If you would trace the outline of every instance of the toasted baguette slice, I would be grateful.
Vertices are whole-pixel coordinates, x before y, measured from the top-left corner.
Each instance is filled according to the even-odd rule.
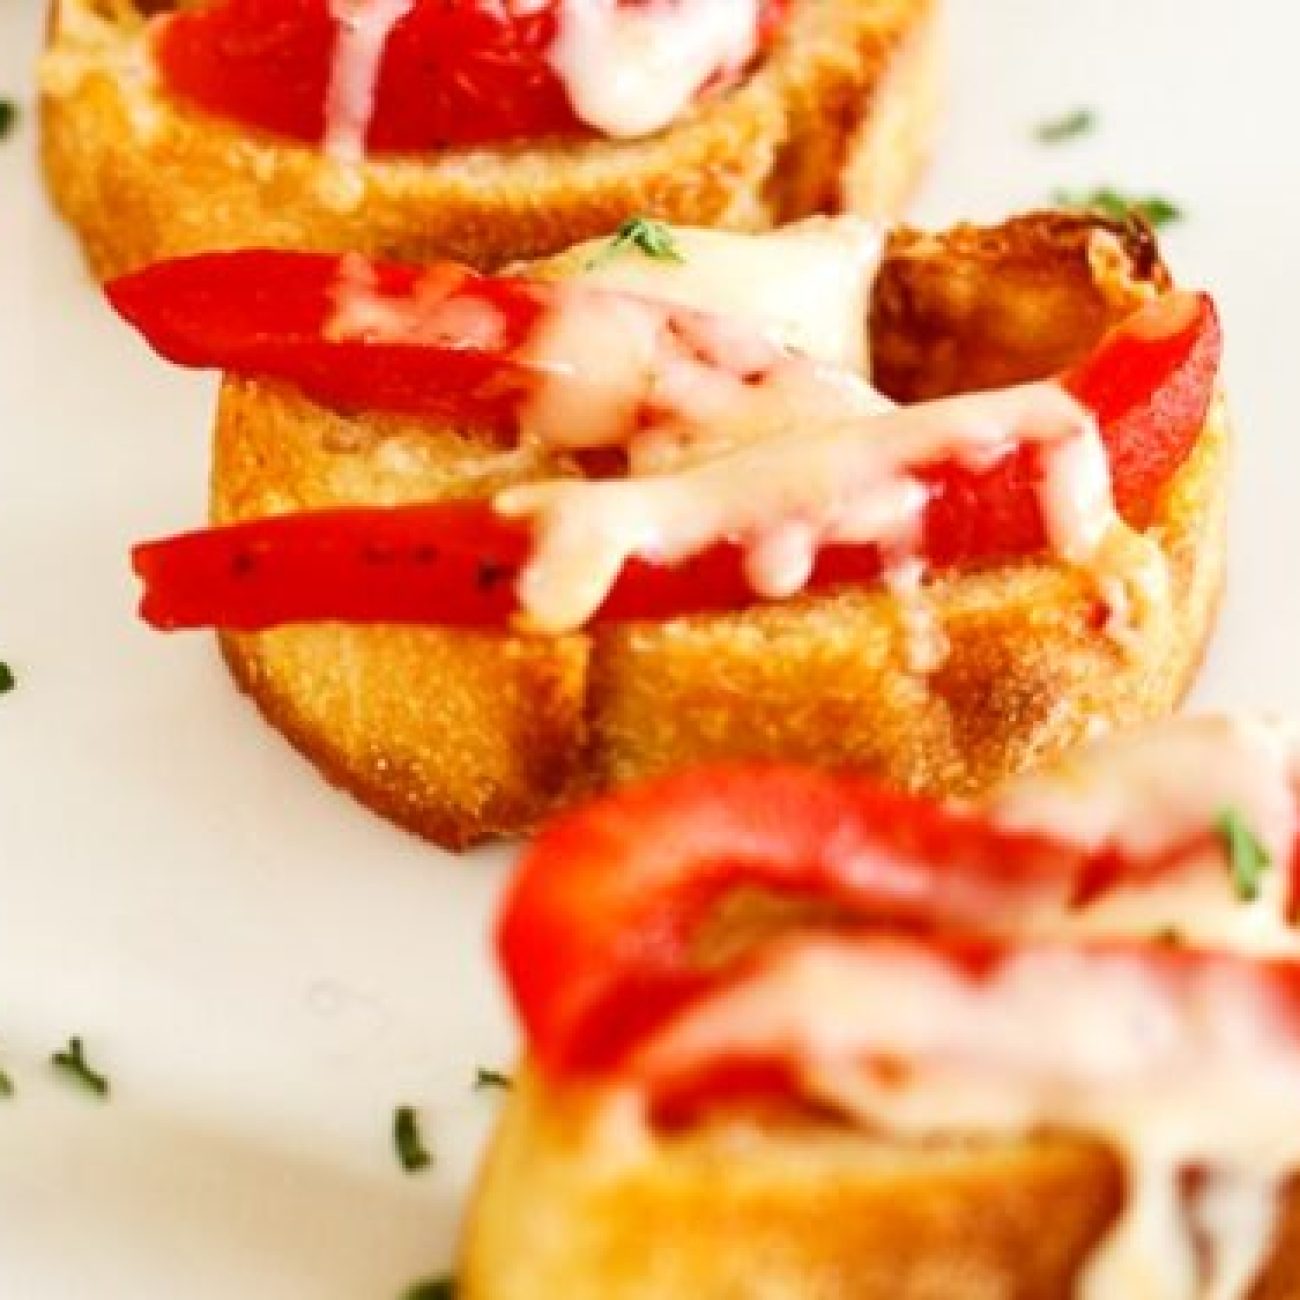
[[[456,1291],[467,1300],[678,1300],[1070,1300],[1080,1268],[1121,1210],[1125,1183],[1119,1161],[1101,1144],[1063,1136],[1016,1141],[906,1143],[876,1138],[815,1117],[715,1121],[679,1134],[629,1138],[581,1096],[549,1091],[525,1073],[509,1096],[468,1216]],[[1291,1300],[1300,1295],[1300,1200],[1291,1192],[1266,1272],[1250,1293],[1253,1300]]]
[[[1120,573],[1166,586],[1122,644],[1102,629],[1096,586],[1081,572],[1047,558],[935,575],[928,588],[930,614],[950,649],[937,671],[919,676],[909,664],[914,632],[899,602],[881,589],[846,590],[723,615],[626,625],[552,639],[415,627],[307,625],[221,638],[226,658],[238,681],[272,722],[334,781],[391,819],[449,847],[527,830],[549,811],[578,795],[705,759],[764,757],[861,768],[907,788],[966,795],[1077,744],[1100,727],[1131,724],[1171,712],[1189,686],[1206,644],[1223,579],[1228,429],[1220,404],[1191,457],[1170,484],[1145,537],[1122,530]],[[1168,283],[1147,230],[1045,213],[996,228],[893,235],[875,290],[873,344],[876,382],[902,401],[1053,373],[1087,350],[1104,329]],[[415,421],[327,411],[285,387],[231,379],[224,386],[217,423],[212,505],[218,523],[310,508],[477,496],[557,467],[502,449],[471,431],[431,430]]]
[[[143,48],[144,20],[130,0],[55,0],[41,80],[44,166],[57,206],[81,235],[91,267],[101,278],[117,275],[164,258],[207,250],[257,246],[359,252],[415,260],[449,257],[489,270],[513,259],[550,255],[640,212],[689,225],[755,230],[815,212],[845,209],[872,215],[893,215],[907,196],[927,155],[937,107],[937,0],[792,0],[788,25],[762,64],[736,89],[699,104],[670,129],[643,140],[537,144],[443,151],[426,157],[374,158],[353,173],[317,151],[188,110],[157,92]]]

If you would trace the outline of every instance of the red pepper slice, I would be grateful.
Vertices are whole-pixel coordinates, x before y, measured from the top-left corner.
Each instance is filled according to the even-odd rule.
[[[382,60],[367,143],[373,153],[422,152],[448,147],[585,132],[547,56],[557,33],[557,4],[508,5],[496,0],[418,0],[393,29]],[[323,141],[337,30],[329,0],[219,0],[170,15],[159,23],[153,51],[165,86],[173,95],[215,115],[309,143]],[[770,39],[786,0],[772,0],[762,6],[760,39]]]
[[[881,788],[862,778],[779,767],[726,767],[683,774],[620,792],[551,823],[526,853],[506,899],[498,932],[498,951],[534,1054],[544,1069],[559,1073],[603,1072],[617,1068],[650,1034],[686,1006],[740,976],[750,956],[700,961],[701,940],[721,901],[739,891],[763,890],[794,905],[786,932],[813,914],[830,931],[895,929],[1013,935],[1027,925],[1087,905],[1109,890],[1138,885],[1182,868],[1201,869],[1198,850],[1213,831],[1213,819],[1181,849],[1146,859],[1121,852],[1111,842],[1089,852],[1067,842],[1001,829],[980,813]]]
[[[246,376],[287,381],[316,400],[345,409],[376,410],[447,419],[506,429],[530,378],[527,366],[513,358],[554,295],[554,286],[508,277],[485,278],[453,262],[422,267],[357,260],[354,274],[338,256],[249,250],[196,256],[161,263],[109,284],[105,291],[116,311],[144,334],[153,348],[169,361],[191,368],[214,368]],[[332,328],[345,288],[357,276],[364,276],[379,301],[392,303],[395,311],[424,315],[423,343],[399,343],[333,335]],[[444,342],[429,342],[428,314],[439,309],[484,308],[499,326],[490,346],[451,337]]]
[[[169,629],[209,626],[254,630],[294,621],[334,620],[498,626],[514,612],[514,580],[529,551],[527,533],[496,518],[484,502],[322,512],[243,523],[137,547],[134,566],[147,585],[143,613],[153,625]],[[1113,469],[1115,499],[1126,519],[1139,526],[1148,521],[1160,490],[1197,441],[1214,391],[1221,341],[1214,304],[1203,294],[1178,294],[1159,301],[1107,335],[1093,356],[1063,380],[1078,398],[1097,407]],[[925,516],[925,558],[938,566],[1038,553],[1046,542],[1037,496],[1038,452],[1028,445],[989,472],[940,465],[924,475],[935,491]],[[626,566],[596,621],[651,619],[747,607],[757,601],[744,575],[739,547],[724,543],[671,568],[636,561]],[[836,546],[821,552],[810,585],[814,589],[878,579],[881,559],[873,548]],[[472,556],[478,555],[498,578],[490,601],[478,588]],[[232,352],[245,335],[240,321],[228,326]],[[157,329],[166,346],[182,353],[186,344]],[[474,280],[472,290],[500,282]]]
[[[758,888],[880,923],[951,923],[998,915],[1061,890],[1061,877],[1082,865],[1077,857],[1054,864],[1037,837],[996,832],[973,816],[860,780],[798,769],[737,767],[684,774],[616,794],[549,825],[527,852],[507,896],[498,934],[499,954],[534,1054],[544,1069],[568,1072],[609,1069],[643,1036],[718,982],[718,973],[690,960],[702,925],[723,897],[743,887]]]

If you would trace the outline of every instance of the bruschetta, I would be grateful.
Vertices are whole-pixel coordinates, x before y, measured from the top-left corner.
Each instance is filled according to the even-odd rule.
[[[549,256],[639,213],[700,226],[759,229],[820,211],[895,214],[927,155],[937,104],[937,0],[690,0],[648,5],[628,0],[216,0],[159,4],[149,0],[55,0],[41,72],[44,167],[56,204],[81,236],[92,269],[107,278],[167,257],[249,246],[358,252],[406,260],[454,259],[488,270],[515,259]]]
[[[526,1034],[527,1058],[509,1094],[466,1221],[456,1294],[468,1300],[738,1300],[1208,1300],[1286,1300],[1300,1294],[1300,1147],[1293,1112],[1300,1081],[1300,938],[1295,927],[1298,757],[1295,735],[1271,723],[1196,717],[1104,742],[1057,770],[1015,782],[975,808],[891,793],[861,778],[774,767],[706,769],[622,792],[559,820],[529,850],[504,902],[497,947]]]
[[[1220,333],[1211,300],[1173,289],[1146,228],[1049,213],[993,228],[888,235],[854,218],[822,219],[767,235],[733,235],[641,224],[549,263],[487,279],[445,262],[422,269],[355,258],[256,253],[203,257],[154,268],[109,286],[113,303],[172,361],[227,370],[217,421],[211,529],[137,550],[147,618],[159,628],[216,627],[233,673],[271,721],[333,778],[377,810],[447,846],[528,830],[553,808],[585,793],[704,760],[748,756],[863,769],[903,788],[968,795],[1110,726],[1167,714],[1187,689],[1209,633],[1223,575],[1227,429],[1218,387]]]

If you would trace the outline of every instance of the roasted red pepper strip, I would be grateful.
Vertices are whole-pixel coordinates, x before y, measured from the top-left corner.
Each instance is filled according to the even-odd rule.
[[[160,628],[216,626],[250,631],[296,621],[330,620],[500,626],[514,611],[515,576],[527,556],[529,539],[519,527],[497,519],[485,503],[333,511],[244,523],[141,546],[135,553],[136,570],[146,582],[145,617]],[[1194,446],[1213,395],[1221,340],[1213,304],[1205,295],[1177,294],[1151,306],[1103,339],[1096,353],[1063,380],[1084,403],[1096,403],[1114,472],[1114,493],[1122,514],[1134,525],[1147,523],[1161,488]],[[935,492],[925,514],[925,559],[943,565],[1038,553],[1046,543],[1036,490],[1037,451],[1029,445],[986,473],[944,465],[923,474]],[[757,601],[743,573],[740,548],[723,542],[680,566],[627,565],[596,621],[648,619],[747,607]],[[829,547],[820,552],[810,587],[874,581],[880,574],[880,557],[873,548]],[[498,578],[490,601],[483,598],[471,558],[477,553]],[[232,348],[243,329],[230,325]]]
[[[547,57],[557,32],[556,4],[506,5],[497,0],[417,0],[410,12],[395,25],[382,61],[367,143],[373,152],[423,152],[446,147],[581,133],[584,129]],[[327,103],[338,29],[328,0],[220,0],[170,15],[158,25],[154,48],[163,83],[172,94],[212,114],[309,143],[321,142],[327,127]],[[768,39],[779,20],[784,0],[764,4],[760,39]]]
[[[246,376],[285,380],[313,398],[338,407],[438,417],[508,430],[520,397],[531,380],[526,366],[513,358],[551,299],[554,286],[508,277],[486,278],[452,262],[423,267],[357,261],[356,265],[379,299],[426,316],[440,307],[488,309],[499,327],[490,347],[453,338],[442,344],[428,342],[397,343],[331,335],[331,326],[352,273],[337,256],[252,250],[198,256],[165,262],[107,285],[109,301],[167,360],[192,368],[215,368]]]
[[[609,1068],[637,1040],[716,982],[719,974],[690,960],[702,926],[722,897],[748,886],[880,922],[956,923],[1012,913],[1015,907],[1061,893],[1063,876],[1083,869],[1078,855],[1053,861],[1044,840],[994,831],[975,817],[859,780],[798,769],[739,767],[681,775],[620,793],[550,824],[527,853],[508,894],[498,934],[500,956],[535,1057],[554,1072]]]
[[[1172,872],[1203,870],[1205,842],[1214,839],[1213,812],[1182,847],[1150,856],[1121,852],[1110,840],[1089,851],[1067,841],[1001,829],[985,814],[887,790],[863,778],[776,767],[726,767],[678,775],[615,794],[553,822],[526,853],[506,899],[498,933],[499,953],[533,1052],[544,1068],[561,1073],[613,1069],[634,1046],[685,1005],[731,979],[738,958],[701,960],[708,925],[723,898],[759,889],[797,906],[781,930],[809,926],[809,910],[823,929],[896,928],[1009,935],[1068,916],[1103,892],[1144,885]]]

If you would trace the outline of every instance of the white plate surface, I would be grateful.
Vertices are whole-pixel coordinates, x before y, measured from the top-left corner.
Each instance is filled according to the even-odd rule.
[[[207,638],[158,639],[136,623],[125,555],[131,540],[193,524],[202,517],[212,383],[161,367],[106,311],[36,185],[29,69],[43,19],[38,0],[5,0],[0,10],[0,93],[24,103],[23,125],[0,149],[0,654],[19,674],[19,690],[0,701],[0,1063],[16,1078],[18,1097],[0,1105],[0,1296],[22,1300],[230,1300],[387,1300],[447,1264],[471,1167],[496,1101],[470,1089],[475,1066],[509,1064],[513,1033],[487,953],[487,931],[508,855],[500,851],[457,861],[393,830],[325,787],[232,690]],[[1170,194],[1190,215],[1167,239],[1179,274],[1216,290],[1226,315],[1232,394],[1241,438],[1231,588],[1199,701],[1300,711],[1300,445],[1292,410],[1300,363],[1300,175],[1296,163],[1298,12],[1281,0],[982,0],[953,0],[955,83],[943,156],[917,208],[924,221],[993,216],[1042,202],[1057,187],[1107,183]],[[114,1100],[99,1106],[52,1080],[46,1058],[76,1032],[114,1079]],[[425,1177],[404,1177],[390,1151],[391,1110],[404,1101],[422,1107],[439,1162]],[[1100,111],[1101,128],[1082,141],[1047,149],[1030,138],[1034,123],[1084,104]]]

